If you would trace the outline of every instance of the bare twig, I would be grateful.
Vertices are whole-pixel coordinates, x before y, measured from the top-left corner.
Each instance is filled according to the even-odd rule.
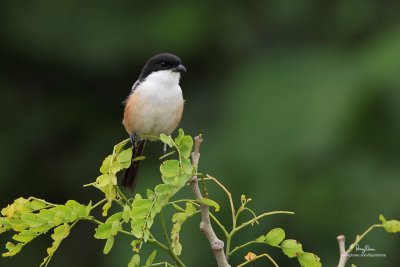
[[[224,252],[224,242],[217,237],[213,229],[211,224],[209,211],[209,207],[200,202],[201,215],[202,219],[200,225],[200,229],[204,234],[208,240],[213,251],[218,265],[218,267],[230,267]],[[203,140],[200,134],[194,138],[195,143],[194,150],[191,155],[192,157],[192,164],[197,172],[200,155],[199,150],[201,144]],[[190,183],[193,192],[196,198],[200,200],[204,198],[203,197],[198,184],[198,179],[196,175],[191,178]]]
[[[349,257],[348,253],[346,252],[345,245],[345,236],[343,235],[339,235],[337,238],[339,246],[340,254],[340,258],[339,262],[338,267],[345,267],[347,261]]]

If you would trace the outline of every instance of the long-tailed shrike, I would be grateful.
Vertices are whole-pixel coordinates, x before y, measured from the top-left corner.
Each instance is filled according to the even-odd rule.
[[[125,103],[123,125],[131,138],[133,149],[133,159],[143,154],[146,138],[142,135],[149,135],[158,136],[162,133],[169,135],[176,129],[181,119],[184,105],[184,101],[181,88],[179,84],[181,73],[186,72],[186,68],[182,65],[180,60],[176,55],[165,53],[160,53],[150,58],[143,68],[138,79],[134,84],[132,90]],[[127,189],[133,190],[136,185],[136,177],[140,161],[132,161],[130,167],[125,171],[122,184]]]

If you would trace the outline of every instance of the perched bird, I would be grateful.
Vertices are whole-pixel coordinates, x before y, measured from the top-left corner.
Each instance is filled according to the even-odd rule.
[[[148,60],[144,66],[137,81],[133,85],[131,92],[125,102],[123,125],[130,136],[133,148],[133,159],[143,154],[146,138],[142,135],[149,135],[158,136],[162,133],[169,135],[176,129],[181,119],[183,111],[184,101],[181,88],[179,84],[181,73],[186,72],[186,68],[182,64],[180,59],[175,55],[167,53],[161,53],[155,55]],[[122,184],[126,188],[132,190],[136,187],[136,178],[140,161],[132,161],[130,167],[125,171]]]

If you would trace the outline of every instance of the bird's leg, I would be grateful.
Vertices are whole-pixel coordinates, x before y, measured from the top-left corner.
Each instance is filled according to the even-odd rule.
[[[167,150],[167,145],[168,144],[164,143],[163,151],[164,155],[166,154]]]
[[[136,139],[138,135],[134,132],[130,134],[130,138],[133,149],[136,145]]]

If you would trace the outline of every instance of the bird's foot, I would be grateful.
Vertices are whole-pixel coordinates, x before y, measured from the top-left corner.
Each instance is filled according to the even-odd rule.
[[[130,134],[130,138],[132,146],[132,147],[136,147],[138,141],[139,143],[140,139],[140,138],[138,134],[136,133],[132,133]]]

